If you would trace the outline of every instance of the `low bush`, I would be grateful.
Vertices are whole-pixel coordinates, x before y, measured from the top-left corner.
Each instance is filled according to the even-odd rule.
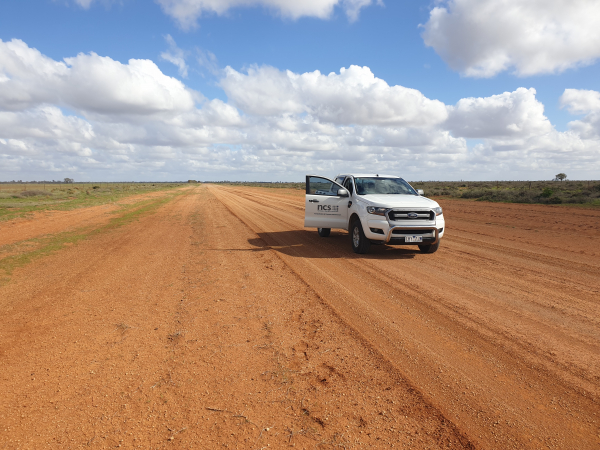
[[[24,191],[19,194],[20,197],[27,197],[42,196],[46,196],[51,195],[47,192],[42,190],[26,190],[28,191]]]
[[[552,204],[560,204],[563,202],[561,198],[557,197],[549,197],[545,203]],[[575,203],[577,202],[572,202]],[[579,203],[578,201],[577,203]]]
[[[553,181],[501,181],[487,182],[471,181],[467,182],[463,181],[449,182],[423,181],[410,183],[417,189],[424,189],[426,196],[447,196],[466,199],[497,202],[557,204],[568,203],[595,205],[600,204],[600,185],[597,181],[565,181],[561,182]]]
[[[462,192],[460,196],[461,198],[470,199],[478,199],[488,195],[490,192],[489,190],[473,189],[474,190],[469,190]]]
[[[486,194],[478,198],[478,200],[483,201],[506,202],[511,202],[515,200],[513,192],[502,190],[488,190]]]

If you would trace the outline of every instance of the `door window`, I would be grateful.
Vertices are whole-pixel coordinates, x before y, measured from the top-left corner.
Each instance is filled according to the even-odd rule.
[[[307,195],[314,195],[337,196],[340,186],[328,179],[319,177],[308,177]]]
[[[345,181],[343,185],[349,192],[351,196],[353,193],[353,185],[351,177],[348,177]]]

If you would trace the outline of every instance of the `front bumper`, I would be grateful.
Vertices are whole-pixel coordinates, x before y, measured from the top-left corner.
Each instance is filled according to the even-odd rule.
[[[434,220],[411,220],[409,224],[404,221],[400,222],[391,220],[387,217],[376,218],[372,216],[365,221],[363,228],[366,237],[375,243],[394,245],[428,245],[437,243],[443,236],[445,229],[445,221],[443,215],[436,216]],[[419,243],[405,242],[405,236],[423,236],[423,242]]]
[[[425,227],[391,226],[389,230],[384,242],[387,244],[407,245],[430,244],[436,244],[439,240],[439,231],[436,226],[430,227]],[[414,243],[405,241],[405,236],[416,236],[422,236],[423,243]]]

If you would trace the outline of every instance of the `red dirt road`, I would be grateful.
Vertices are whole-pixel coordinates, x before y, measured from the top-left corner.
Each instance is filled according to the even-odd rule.
[[[476,445],[482,448],[523,448],[600,449],[600,210],[455,201],[443,202],[448,230],[436,255],[424,255],[406,248],[373,247],[370,256],[353,255],[345,232],[325,239],[303,229],[303,192],[273,194],[273,190],[239,189],[210,186],[211,191],[240,219],[278,252],[283,261],[304,279],[347,324],[360,333],[379,352]]]
[[[23,267],[0,290],[0,448],[285,448],[517,448],[596,449],[600,447],[600,262],[600,211],[452,201],[443,203],[449,229],[437,254],[423,255],[406,248],[372,247],[371,255],[355,256],[344,232],[322,240],[315,231],[303,229],[303,192],[297,191],[211,186],[188,189],[157,210]]]

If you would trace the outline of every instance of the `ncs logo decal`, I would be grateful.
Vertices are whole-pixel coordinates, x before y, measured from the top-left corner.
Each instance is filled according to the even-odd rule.
[[[336,205],[318,205],[318,211],[337,212],[339,207]]]

